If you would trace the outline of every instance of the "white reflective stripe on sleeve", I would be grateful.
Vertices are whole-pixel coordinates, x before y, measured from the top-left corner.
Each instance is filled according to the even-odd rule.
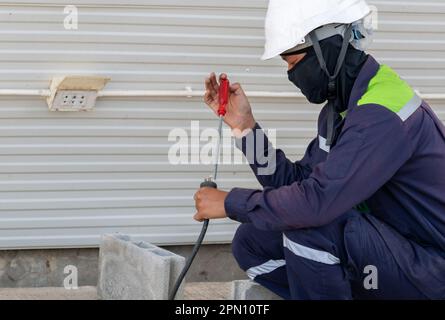
[[[326,138],[325,138],[320,135],[318,136],[319,144],[319,148],[328,153],[330,152],[330,146],[327,146],[326,143]]]
[[[269,273],[280,267],[284,266],[286,264],[284,260],[270,260],[260,265],[249,268],[246,272],[249,278],[253,280],[255,277],[260,275]]]
[[[413,98],[404,106],[402,108],[397,114],[401,119],[403,121],[404,121],[410,117],[418,108],[422,103],[422,99],[416,94],[414,94]]]
[[[294,242],[289,239],[283,234],[283,243],[284,247],[288,248],[292,253],[298,256],[311,260],[326,264],[332,265],[340,263],[340,259],[331,254],[327,252],[314,249],[298,244]]]

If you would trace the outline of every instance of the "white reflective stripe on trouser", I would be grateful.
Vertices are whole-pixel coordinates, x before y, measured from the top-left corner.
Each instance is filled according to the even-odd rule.
[[[402,109],[396,114],[402,119],[400,120],[404,121],[410,117],[418,108],[422,103],[422,99],[416,94],[414,94],[413,98],[410,99],[406,105],[402,107]]]
[[[292,253],[298,256],[303,257],[310,260],[315,261],[326,264],[332,265],[340,263],[340,259],[333,255],[327,252],[314,249],[304,246],[294,242],[289,239],[283,234],[283,243],[284,247],[288,248]]]
[[[284,260],[270,260],[260,265],[249,268],[246,272],[249,278],[253,280],[255,277],[260,275],[269,273],[280,267],[284,266],[286,264]]]

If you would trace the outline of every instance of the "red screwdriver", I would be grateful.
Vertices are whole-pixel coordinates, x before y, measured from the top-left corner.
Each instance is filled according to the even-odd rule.
[[[226,113],[226,107],[229,101],[229,81],[225,78],[220,80],[219,93],[219,107],[217,111],[219,117],[218,132],[218,136],[215,159],[213,178],[211,177],[206,178],[200,185],[200,188],[204,187],[217,188],[216,180],[218,168],[220,149],[221,142],[222,138],[222,126],[224,117]],[[170,300],[174,300],[177,292],[191,265],[202,243],[206,233],[208,227],[209,221],[208,219],[205,219],[200,234],[196,243],[193,248],[192,252],[178,278],[173,289],[171,291],[169,297]]]
[[[219,95],[219,103],[218,114],[219,118],[218,133],[218,137],[216,151],[214,172],[213,179],[216,182],[218,167],[220,150],[220,146],[222,138],[222,126],[224,117],[226,113],[226,108],[229,101],[229,81],[225,78],[220,80]]]

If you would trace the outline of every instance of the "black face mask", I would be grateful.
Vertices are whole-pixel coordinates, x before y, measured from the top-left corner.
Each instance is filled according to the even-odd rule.
[[[348,26],[344,38],[338,35],[319,41],[314,33],[309,34],[314,45],[309,48],[304,58],[288,71],[288,79],[297,86],[307,98],[309,102],[316,103],[322,103],[328,100],[327,109],[327,122],[326,145],[330,145],[335,142],[336,134],[335,124],[338,113],[347,109],[349,99],[355,80],[367,58],[365,53],[354,48],[349,44],[348,40],[350,39],[352,27]]]
[[[328,92],[327,91],[329,79],[325,72],[321,68],[313,48],[311,48],[306,52],[306,56],[288,71],[288,78],[295,86],[299,88],[308,101],[315,104],[319,104],[326,101]]]
[[[315,52],[314,48],[310,47],[306,53],[305,57],[295,65],[292,69],[288,70],[288,80],[300,89],[309,102],[317,104],[325,102],[328,97],[328,87],[329,79],[325,71],[321,68]],[[353,85],[363,65],[368,56],[362,51],[357,50],[349,44],[343,66],[337,78],[337,87],[338,103],[336,103],[339,109],[337,112],[342,112],[346,108]],[[337,35],[320,41],[320,45],[327,68],[331,74],[334,72],[342,45],[343,40],[341,36]]]

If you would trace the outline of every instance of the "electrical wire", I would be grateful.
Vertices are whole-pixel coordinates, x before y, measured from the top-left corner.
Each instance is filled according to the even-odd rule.
[[[174,300],[181,285],[199,250],[201,246],[207,230],[209,224],[209,220],[205,219],[200,234],[194,246],[191,254],[187,260],[185,265],[180,274],[173,288],[170,293],[169,300]],[[201,183],[200,187],[208,187],[217,188],[216,180],[217,176],[219,159],[220,152],[220,148],[222,137],[222,133],[223,115],[219,115],[218,136],[216,149],[216,152],[213,176],[213,180],[207,179],[202,183]]]

